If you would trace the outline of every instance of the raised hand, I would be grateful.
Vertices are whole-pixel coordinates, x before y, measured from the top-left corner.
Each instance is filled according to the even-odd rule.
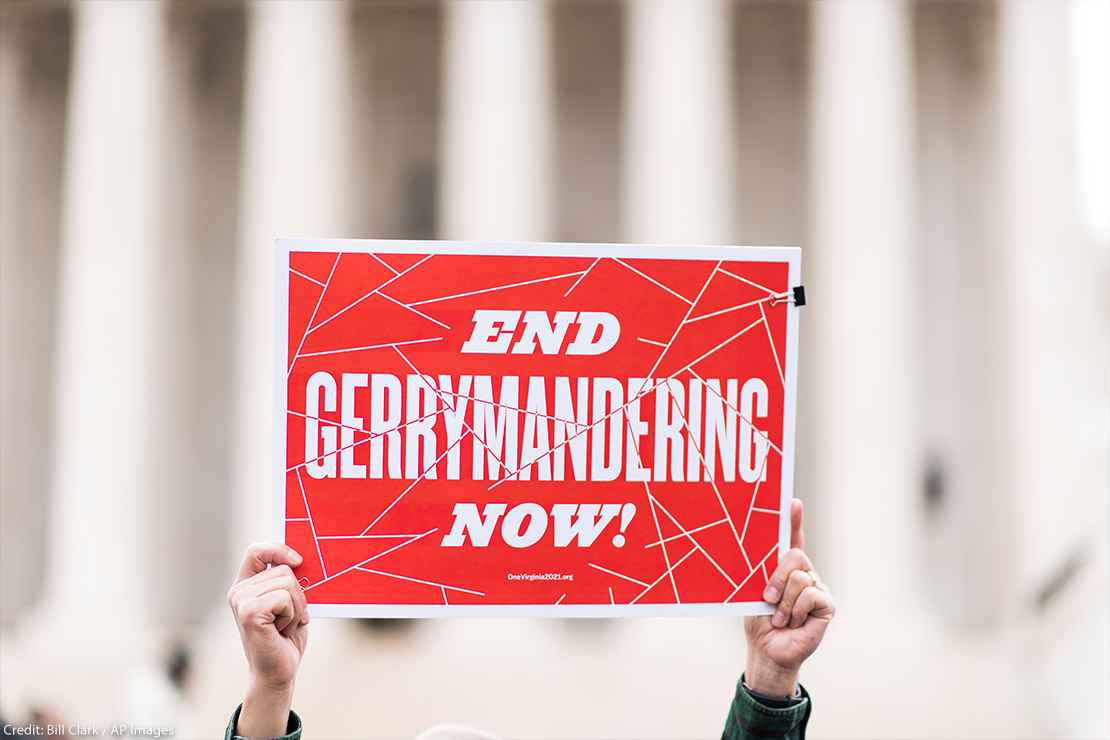
[[[792,696],[795,691],[800,666],[818,647],[836,611],[832,596],[821,582],[804,550],[803,509],[801,500],[795,499],[791,503],[791,548],[782,557],[763,594],[763,599],[777,608],[772,616],[747,617],[745,623],[748,651],[745,681],[753,691],[770,696]]]
[[[236,735],[250,738],[277,737],[285,734],[291,704],[296,673],[307,644],[307,625],[309,621],[306,598],[291,569],[304,560],[297,552],[282,543],[255,544],[248,548],[239,572],[228,593],[228,601],[235,619],[250,672],[250,681],[237,726]]]

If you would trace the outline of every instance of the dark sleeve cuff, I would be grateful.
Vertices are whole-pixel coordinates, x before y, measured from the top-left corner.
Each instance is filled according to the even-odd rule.
[[[721,740],[747,740],[757,738],[771,738],[791,740],[804,738],[804,733],[812,708],[810,698],[804,687],[800,687],[801,696],[797,700],[765,702],[758,699],[744,687],[742,680],[737,683],[736,690]]]
[[[299,716],[295,712],[290,711],[285,734],[272,740],[300,740],[301,736],[302,726]],[[240,704],[233,713],[225,732],[225,736],[224,740],[248,740],[236,734],[237,724],[243,704]]]

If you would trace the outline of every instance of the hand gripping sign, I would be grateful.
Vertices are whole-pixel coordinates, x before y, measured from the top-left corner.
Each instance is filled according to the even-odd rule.
[[[431,616],[451,614],[585,615],[771,613],[759,598],[788,535],[793,464],[800,251],[794,248],[680,247],[621,245],[467,243],[339,240],[278,240],[276,387],[279,533],[306,558],[298,573],[315,616]]]

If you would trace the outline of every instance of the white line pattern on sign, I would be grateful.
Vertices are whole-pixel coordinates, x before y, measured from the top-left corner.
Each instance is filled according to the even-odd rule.
[[[653,278],[647,275],[641,271],[633,267],[623,260],[619,258],[613,258],[613,261],[629,270],[662,289],[671,295],[692,306],[695,303]]]
[[[649,586],[646,582],[640,580],[590,562],[587,565],[598,570],[623,579],[637,584],[643,586]]]
[[[437,587],[443,590],[450,590],[480,596],[485,596],[484,592],[435,582],[411,577],[393,573],[385,572],[360,566],[356,566],[358,570],[376,575]]]
[[[426,262],[431,259],[434,255],[427,255],[425,257],[391,278],[383,282],[370,291],[330,316],[315,325],[310,322],[310,327],[306,333],[310,333],[320,328],[379,292],[379,291],[388,286]]]
[[[444,301],[502,290],[536,284],[571,277],[584,275],[586,271],[579,271],[536,279],[475,290],[462,293],[415,301],[406,305],[415,306]]]
[[[597,257],[591,264],[577,279],[567,290],[563,295],[565,299],[593,269],[597,265],[601,258]]]
[[[302,498],[304,503],[311,532],[323,574],[326,579],[328,575],[326,566],[319,543],[308,500],[299,469],[298,468],[296,475]]]
[[[293,357],[289,362],[286,378],[290,377],[293,369],[303,347],[308,334],[312,329],[312,324],[315,319],[332,278],[337,268],[341,258],[341,254],[337,254],[327,279],[317,299],[316,303],[305,330],[301,337],[296,351]]]
[[[295,275],[300,277],[322,287],[326,287],[325,283],[314,278],[295,269],[290,268],[290,272]]]
[[[394,349],[398,346],[402,346],[441,341],[444,337],[434,337],[429,338],[401,341],[397,342],[353,347],[307,353],[300,355],[302,357],[310,357],[362,351],[367,351],[377,349]]]
[[[781,362],[780,362],[775,344],[765,310],[761,303],[759,309],[762,317],[762,321],[766,330],[768,340],[782,386],[785,390],[785,378]]]
[[[439,528],[433,528],[419,535],[417,535],[387,550],[370,557],[335,574],[309,585],[304,588],[306,592],[324,583],[335,579],[342,575],[368,563],[386,556],[397,550],[407,546],[437,531]]]
[[[444,328],[450,330],[450,326],[422,312],[410,305],[400,301],[383,292],[379,291],[379,295],[391,302],[415,314]]]

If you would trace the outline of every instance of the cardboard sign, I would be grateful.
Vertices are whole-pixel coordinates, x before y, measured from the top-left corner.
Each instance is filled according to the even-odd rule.
[[[787,541],[792,484],[798,319],[792,288],[799,284],[799,249],[768,248],[279,239],[277,257],[276,446],[279,535],[306,558],[298,573],[314,615],[363,617],[480,614],[599,616],[654,614],[771,613],[760,595]]]

